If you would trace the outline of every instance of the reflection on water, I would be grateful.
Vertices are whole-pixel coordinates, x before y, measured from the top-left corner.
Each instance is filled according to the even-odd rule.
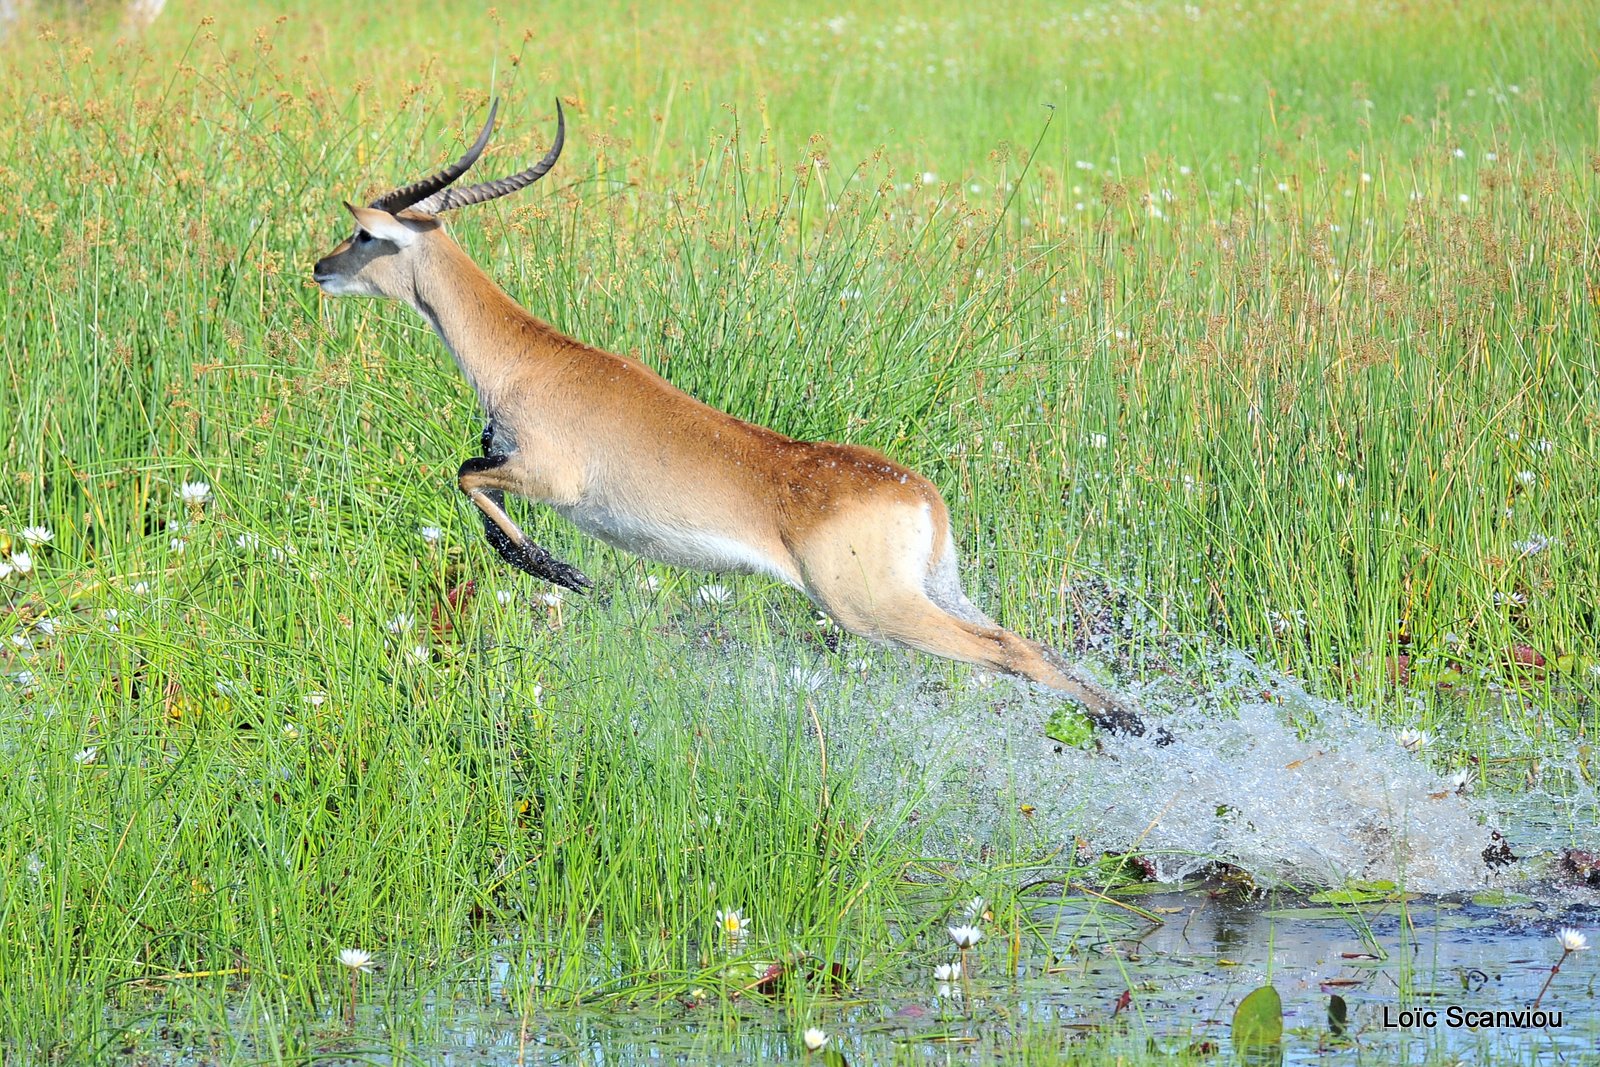
[[[1074,973],[1084,984],[1079,993],[1040,994],[1094,1012],[1093,991],[1115,989],[1126,972],[1141,981],[1133,1001],[1152,1030],[1224,1039],[1232,1010],[1246,991],[1270,981],[1283,995],[1286,1030],[1298,1033],[1288,1044],[1286,1062],[1313,1062],[1326,1041],[1329,998],[1336,993],[1349,1004],[1349,1034],[1369,1053],[1386,1048],[1396,1063],[1447,1050],[1461,1054],[1491,1044],[1501,1055],[1520,1049],[1531,1057],[1596,1049],[1600,1014],[1594,1007],[1595,970],[1590,959],[1574,956],[1546,994],[1541,1006],[1564,1015],[1561,1030],[1463,1029],[1448,1026],[1448,1007],[1471,1011],[1528,1009],[1560,954],[1554,931],[1563,924],[1595,927],[1600,909],[1584,904],[1563,911],[1537,904],[1492,908],[1461,900],[1432,899],[1353,908],[1310,905],[1298,900],[1244,906],[1187,894],[1141,900],[1143,905],[1180,907],[1165,923],[1104,941],[1073,957],[1082,965]],[[1385,1027],[1406,1008],[1437,1008],[1436,1029]],[[1070,911],[1059,918],[1058,935],[1071,940],[1083,923],[1078,913]],[[1164,977],[1148,982],[1147,961]]]
[[[1542,1008],[1561,1016],[1561,1028],[1451,1027],[1451,1012],[1519,1011],[1532,1004],[1560,952],[1553,932],[1562,924],[1596,930],[1600,908],[1578,904],[1561,911],[1533,902],[1497,908],[1441,899],[1335,908],[1310,905],[1299,897],[1239,904],[1196,891],[1139,896],[1138,905],[1167,919],[1158,925],[1093,900],[1035,901],[1030,913],[1046,949],[1020,960],[1016,977],[995,970],[996,954],[973,977],[971,1003],[936,996],[933,983],[918,976],[903,986],[857,991],[861,996],[813,1002],[802,1024],[788,1018],[781,1003],[668,1001],[627,1013],[582,1012],[529,1015],[525,1023],[509,1008],[435,1002],[433,1040],[417,1054],[439,1063],[751,1064],[804,1058],[797,1035],[804,1025],[820,1025],[851,1062],[1051,1062],[1063,1045],[1096,1033],[1113,1033],[1131,1052],[1201,1050],[1209,1043],[1225,1053],[1231,1013],[1246,992],[1270,981],[1283,997],[1286,1036],[1282,1063],[1349,1062],[1357,1051],[1369,1063],[1483,1061],[1530,1063],[1581,1063],[1600,1046],[1600,1010],[1595,1007],[1596,966],[1585,953],[1572,957],[1543,998]],[[1342,1042],[1328,1035],[1327,1006],[1335,993],[1348,1002],[1348,1034]],[[1435,1011],[1435,1025],[1396,1026],[1428,1009]],[[1124,1009],[1114,1010],[1123,991],[1132,992]],[[495,972],[513,986],[503,963]]]

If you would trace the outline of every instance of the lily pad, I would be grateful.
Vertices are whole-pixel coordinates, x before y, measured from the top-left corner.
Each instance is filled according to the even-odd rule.
[[[1401,893],[1393,880],[1375,880],[1370,882],[1353,882],[1341,887],[1312,894],[1308,899],[1313,903],[1356,905],[1360,904],[1396,902],[1410,898],[1414,895]]]
[[[1506,907],[1529,904],[1532,900],[1530,896],[1501,889],[1490,889],[1475,893],[1471,899],[1474,905],[1486,907]]]
[[[1266,985],[1251,992],[1241,1001],[1234,1014],[1231,1027],[1231,1037],[1236,1048],[1243,1049],[1277,1045],[1281,1043],[1283,1032],[1282,1002],[1278,991],[1271,985]]]

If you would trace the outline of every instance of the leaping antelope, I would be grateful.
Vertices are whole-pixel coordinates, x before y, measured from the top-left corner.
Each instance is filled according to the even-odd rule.
[[[359,207],[345,203],[356,222],[356,232],[314,265],[313,279],[326,294],[382,297],[407,302],[435,329],[477,395],[487,418],[481,454],[460,466],[457,484],[482,513],[488,540],[507,563],[581,593],[592,585],[584,575],[533,543],[503,510],[506,491],[544,503],[587,533],[629,552],[681,567],[766,574],[799,590],[842,626],[856,634],[1031,679],[1081,701],[1097,726],[1142,735],[1141,719],[1098,685],[1074,676],[1055,652],[1000,627],[963,595],[946,504],[932,482],[869,448],[801,441],[720,412],[678,389],[640,361],[587,346],[524,310],[460,249],[442,226],[442,212],[516,193],[549,172],[562,150],[565,128],[559,99],[556,140],[535,165],[501,180],[450,188],[478,159],[491,136],[498,100],[472,147],[454,164]]]

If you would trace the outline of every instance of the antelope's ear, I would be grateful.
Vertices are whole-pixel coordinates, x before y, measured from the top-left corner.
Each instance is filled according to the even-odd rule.
[[[353,205],[346,202],[345,206],[355,219],[358,226],[373,237],[390,242],[399,247],[406,247],[416,239],[417,232],[396,216],[380,209]]]

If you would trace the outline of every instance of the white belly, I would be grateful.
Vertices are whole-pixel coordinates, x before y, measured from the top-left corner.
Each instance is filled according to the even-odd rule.
[[[776,559],[758,547],[712,531],[687,525],[671,525],[634,517],[591,504],[555,506],[556,511],[586,533],[614,546],[655,561],[702,571],[764,574],[797,588],[802,588],[798,575],[787,560]]]

